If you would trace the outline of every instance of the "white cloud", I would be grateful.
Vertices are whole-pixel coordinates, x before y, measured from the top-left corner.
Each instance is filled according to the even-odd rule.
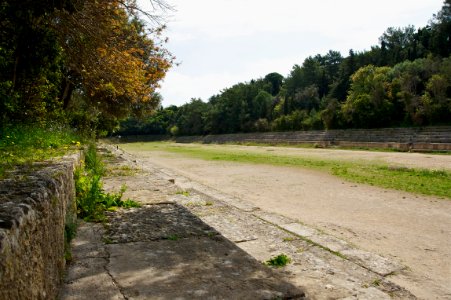
[[[443,0],[341,0],[277,0],[166,0],[176,8],[168,24],[169,48],[183,65],[168,72],[161,91],[165,99],[164,104],[180,104],[188,101],[194,97],[200,97],[205,100],[222,89],[239,82],[263,76],[274,70],[286,76],[295,63],[301,64],[305,57],[319,53],[324,54],[330,49],[341,51],[345,57],[350,49],[361,51],[377,44],[379,36],[389,27],[402,27],[412,24],[418,27],[426,25],[428,21],[442,6]],[[149,0],[138,0],[143,4]]]
[[[325,33],[332,35],[340,34],[341,30],[353,27],[358,24],[360,28],[371,28],[378,24],[388,22],[396,26],[402,26],[417,20],[411,20],[419,12],[428,12],[427,19],[441,6],[442,0],[429,1],[419,0],[381,0],[377,1],[349,0],[338,1],[334,0],[281,0],[277,1],[261,0],[194,0],[190,1],[182,0],[171,1],[178,11],[174,16],[174,21],[172,25],[176,28],[188,30],[208,35],[213,38],[222,38],[241,35],[250,35],[259,32],[268,32],[272,33],[283,32],[294,32],[311,31]]]
[[[198,76],[188,75],[175,71],[169,73],[165,79],[161,92],[164,96],[163,102],[163,106],[176,105],[178,106],[190,101],[191,98],[200,98],[206,102],[212,95],[217,94],[223,89],[236,83],[236,77],[230,74],[224,73],[215,73],[199,75]]]

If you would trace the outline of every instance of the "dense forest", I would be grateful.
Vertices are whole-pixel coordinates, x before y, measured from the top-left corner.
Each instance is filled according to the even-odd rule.
[[[301,65],[295,64],[286,77],[276,73],[271,73],[261,78],[238,84],[225,89],[205,102],[200,99],[194,99],[181,106],[160,107],[153,115],[142,118],[131,117],[122,122],[119,134],[151,134],[196,135],[264,131],[277,131],[346,128],[367,128],[451,124],[451,0],[446,0],[441,10],[433,16],[428,25],[417,29],[412,26],[401,28],[388,28],[379,39],[379,44],[367,51],[357,52],[350,50],[346,58],[339,52],[331,50],[324,55],[318,55],[307,57]]]
[[[91,135],[108,132],[117,128],[119,121],[130,116],[139,116],[155,109],[160,104],[160,97],[156,91],[160,81],[171,66],[174,58],[164,47],[165,40],[162,36],[163,29],[161,17],[166,9],[171,9],[163,0],[149,0],[156,10],[152,12],[143,12],[134,0],[44,0],[40,1],[24,0],[1,0],[0,6],[0,137],[3,145],[4,137],[10,137],[12,130],[19,125],[75,129],[80,133]],[[146,22],[150,22],[151,26],[145,26]]]

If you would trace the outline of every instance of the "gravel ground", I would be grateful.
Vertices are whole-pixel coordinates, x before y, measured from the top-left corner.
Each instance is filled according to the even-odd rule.
[[[307,226],[344,241],[364,251],[377,254],[389,260],[408,267],[389,276],[391,282],[398,284],[420,298],[427,299],[438,299],[451,298],[451,289],[449,283],[451,279],[451,201],[347,182],[321,172],[296,168],[261,165],[251,165],[238,163],[205,161],[162,152],[143,152],[133,151],[126,147],[127,151],[135,156],[142,168],[158,166],[202,185],[233,197],[240,202],[249,204],[265,212],[272,213],[298,221]],[[383,161],[395,165],[436,169],[451,169],[451,156],[413,153],[377,152],[317,149],[303,149],[267,147],[226,146],[258,152],[269,151],[286,155],[313,156],[336,159],[351,160]]]

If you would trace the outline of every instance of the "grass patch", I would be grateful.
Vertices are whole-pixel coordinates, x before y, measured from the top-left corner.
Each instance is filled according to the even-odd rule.
[[[177,234],[174,234],[167,236],[165,239],[173,241],[176,241],[180,239],[180,238]]]
[[[122,196],[126,189],[123,185],[118,193],[106,193],[103,189],[101,178],[105,171],[105,167],[97,154],[95,145],[91,144],[85,154],[85,166],[76,169],[75,173],[77,212],[78,216],[86,221],[100,222],[105,220],[104,212],[108,210],[111,211],[119,207],[128,208],[141,206],[140,204],[130,199],[122,200]]]
[[[69,150],[81,147],[80,138],[73,131],[65,127],[58,125],[50,125],[45,127],[35,126],[16,125],[7,127],[0,130],[0,178],[4,177],[7,170],[11,170],[15,165],[29,164],[37,161],[41,161],[66,154]]]
[[[267,164],[281,166],[289,166],[307,168],[323,171],[351,182],[366,184],[414,193],[442,197],[447,198],[451,198],[451,172],[442,170],[438,171],[421,169],[407,168],[395,168],[379,163],[360,161],[351,161],[327,159],[277,154],[269,152],[265,153],[261,153],[255,152],[251,149],[239,149],[227,146],[207,145],[177,144],[161,142],[152,143],[142,143],[124,144],[122,147],[126,149],[146,151],[164,151],[206,160],[237,162],[259,164]]]
[[[407,152],[407,151],[395,148],[368,147],[362,146],[350,146],[334,145],[324,146],[319,143],[288,143],[276,142],[272,143],[266,142],[226,142],[221,145],[237,145],[244,146],[267,147],[290,148],[313,149],[317,148],[328,149],[333,149],[355,151],[361,151],[384,152]],[[423,150],[418,152],[431,154],[432,155],[451,155],[451,151],[443,150]],[[190,144],[207,145],[215,145],[215,143],[210,143],[194,142]]]
[[[190,196],[190,192],[188,191],[178,191],[177,190],[176,195],[182,195],[186,197],[189,197]]]
[[[104,237],[103,240],[104,243],[107,244],[112,244],[113,242],[113,240],[112,239],[108,237]]]
[[[267,147],[275,147],[296,148],[318,148],[318,145],[317,145],[313,143],[274,143],[260,142],[262,143],[256,142],[227,142],[226,145],[239,145],[246,146]]]
[[[266,265],[276,267],[283,267],[290,263],[291,261],[291,260],[288,256],[284,254],[281,254],[271,258],[265,262]]]
[[[68,223],[65,225],[64,236],[64,257],[67,263],[71,263],[72,257],[71,247],[70,245],[72,240],[75,238],[77,230],[77,225],[78,224],[70,222],[72,223]]]
[[[131,167],[127,165],[122,165],[124,166],[113,167],[107,168],[106,172],[108,176],[118,176],[116,177],[125,176],[132,176],[136,174],[139,170],[135,168]]]
[[[378,278],[374,280],[373,281],[371,284],[371,285],[376,287],[381,285],[382,281],[380,278]]]

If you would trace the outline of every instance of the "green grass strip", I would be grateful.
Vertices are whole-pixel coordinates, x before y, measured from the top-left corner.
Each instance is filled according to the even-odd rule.
[[[124,144],[122,148],[133,150],[158,151],[164,151],[205,160],[238,162],[242,163],[263,164],[298,167],[320,170],[352,182],[372,185],[380,187],[427,195],[431,195],[451,199],[451,172],[442,170],[434,170],[407,168],[400,167],[395,168],[379,163],[359,161],[344,161],[314,158],[310,157],[293,156],[270,153],[255,153],[250,149],[238,149],[225,146],[220,147],[216,146],[202,145],[183,145],[161,142],[155,142],[151,143],[144,143]]]
[[[79,137],[71,130],[62,126],[57,125],[44,127],[28,125],[19,125],[12,127],[8,127],[0,129],[0,179],[4,176],[5,171],[12,169],[17,165],[30,164],[33,162],[45,160],[54,157],[62,156],[72,150],[77,149],[81,146]]]

